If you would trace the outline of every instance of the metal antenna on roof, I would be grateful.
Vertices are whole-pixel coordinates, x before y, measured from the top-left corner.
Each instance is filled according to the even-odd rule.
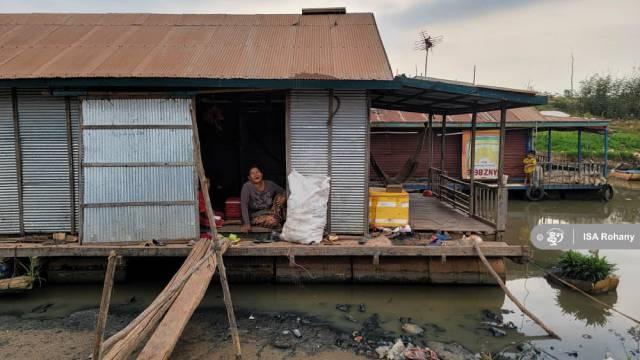
[[[428,55],[431,50],[438,44],[442,42],[444,36],[434,36],[430,35],[425,31],[419,31],[419,39],[415,43],[415,50],[425,51],[425,57],[424,76],[427,77],[428,59]]]

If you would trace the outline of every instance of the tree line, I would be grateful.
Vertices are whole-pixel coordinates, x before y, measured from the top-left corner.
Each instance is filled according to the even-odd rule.
[[[543,108],[559,110],[575,116],[608,118],[606,119],[640,119],[640,69],[635,69],[630,75],[619,77],[608,75],[595,74],[580,82],[578,91],[565,90],[563,95],[550,96],[549,103]]]

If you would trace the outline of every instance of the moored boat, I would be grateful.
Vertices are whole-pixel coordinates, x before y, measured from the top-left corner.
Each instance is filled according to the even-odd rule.
[[[628,181],[640,181],[640,169],[621,170],[615,169],[610,174],[610,176]]]

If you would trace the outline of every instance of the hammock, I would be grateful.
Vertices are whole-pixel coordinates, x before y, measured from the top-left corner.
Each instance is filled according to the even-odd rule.
[[[424,127],[419,135],[417,146],[413,156],[408,159],[398,173],[392,177],[385,173],[376,161],[372,152],[370,152],[370,162],[373,169],[376,174],[383,182],[385,186],[391,184],[402,184],[411,178],[414,174],[418,166],[418,162],[417,160],[423,148],[425,141],[428,128]]]

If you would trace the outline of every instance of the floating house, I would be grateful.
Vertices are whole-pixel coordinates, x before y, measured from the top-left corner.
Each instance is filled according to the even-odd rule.
[[[507,189],[514,191],[526,191],[531,187],[524,183],[523,159],[530,150],[536,151],[540,173],[537,186],[546,191],[602,191],[605,198],[609,198],[610,187],[607,183],[607,145],[609,120],[604,119],[573,117],[560,113],[547,114],[531,107],[507,110],[504,156],[504,174],[508,176]],[[371,134],[371,155],[380,169],[391,176],[399,174],[408,159],[416,155],[416,148],[420,148],[416,160],[416,167],[405,183],[406,189],[421,190],[430,188],[429,169],[440,165],[440,152],[441,122],[436,116],[432,124],[433,132],[428,130],[428,114],[379,109],[370,110]],[[444,170],[449,176],[462,180],[469,180],[469,148],[471,137],[471,114],[449,115],[446,122],[444,161]],[[482,159],[476,159],[476,169],[483,166],[485,174],[477,173],[479,177],[488,182],[496,181],[498,163],[489,158],[497,159],[498,145],[499,111],[477,113],[477,137],[483,137],[490,156],[481,164]],[[552,157],[552,131],[576,132],[578,136],[577,159]],[[599,134],[604,137],[604,159],[587,159],[582,156],[584,145],[582,133]],[[546,146],[536,149],[536,138],[542,134],[546,135]],[[370,172],[372,181],[382,181],[381,177],[373,168]],[[421,145],[421,137],[426,137]]]
[[[329,175],[331,180],[327,230],[332,233],[360,236],[368,234],[368,198],[371,139],[370,108],[430,113],[443,117],[488,111],[499,111],[500,177],[503,169],[507,109],[545,104],[547,98],[531,92],[428,79],[394,77],[372,13],[351,13],[341,8],[303,10],[301,14],[267,15],[184,14],[0,14],[0,234],[11,241],[0,244],[0,256],[105,256],[115,248],[123,256],[184,256],[190,249],[185,243],[200,236],[193,132],[198,129],[204,166],[211,182],[213,205],[219,209],[229,197],[237,196],[250,164],[260,163],[267,177],[286,187],[285,177],[293,168],[304,175]],[[307,269],[324,264],[317,259],[328,256],[340,264],[343,279],[359,278],[353,259],[380,266],[379,256],[393,258],[413,268],[411,260],[431,256],[475,256],[472,247],[434,248],[422,246],[395,246],[390,242],[363,246],[345,236],[342,246],[298,246],[281,242],[260,246],[250,242],[231,247],[226,254],[247,269],[251,263],[268,273],[295,256],[310,258]],[[465,193],[468,211],[464,214],[440,203],[440,198],[412,200],[412,215],[417,225],[434,217],[462,216],[459,223],[478,223],[470,232],[503,232],[506,207],[501,185],[493,189],[471,179],[471,195]],[[497,243],[486,254],[498,262],[503,256],[519,258],[527,255],[526,248]],[[36,241],[56,232],[78,234],[78,243],[62,245]],[[486,203],[487,213],[479,215],[468,210],[474,196]],[[142,245],[152,240],[166,241],[169,246],[151,247]],[[422,266],[420,279],[431,281],[430,270]],[[425,225],[424,231],[443,230],[436,225]]]

